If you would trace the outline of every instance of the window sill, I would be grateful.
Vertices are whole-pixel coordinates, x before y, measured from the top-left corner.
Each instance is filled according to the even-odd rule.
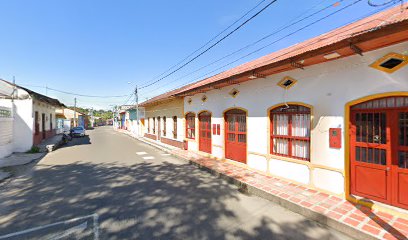
[[[304,160],[293,158],[277,155],[272,154],[268,154],[269,158],[272,159],[281,160],[283,161],[297,163],[297,164],[310,165],[310,160]]]

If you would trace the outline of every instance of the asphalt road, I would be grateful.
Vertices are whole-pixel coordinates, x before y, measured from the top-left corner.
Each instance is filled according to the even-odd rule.
[[[100,239],[277,239],[350,239],[341,233],[312,221],[261,198],[240,193],[236,187],[165,153],[120,133],[114,131],[109,127],[101,127],[87,132],[90,136],[75,139],[63,148],[49,154],[34,166],[26,166],[20,175],[9,181],[0,184],[0,236],[7,234],[15,234],[10,239],[60,239],[93,238],[93,233],[98,232]],[[99,219],[89,218],[66,221],[95,213]],[[35,231],[22,234],[22,231],[35,227]]]

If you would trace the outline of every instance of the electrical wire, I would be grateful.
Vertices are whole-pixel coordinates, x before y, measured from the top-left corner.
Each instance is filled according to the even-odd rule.
[[[44,89],[69,95],[84,97],[95,98],[119,98],[129,96],[127,95],[90,95],[82,94],[70,92],[65,91],[52,88],[45,86],[34,85],[26,84],[19,84],[19,85],[27,87],[31,87],[44,88]]]
[[[129,95],[110,95],[112,96],[107,95],[103,96],[93,95],[77,94],[79,93],[68,92],[52,88],[46,87],[46,89],[57,92],[70,95],[85,97],[96,98],[116,98],[125,97]]]
[[[213,41],[241,20],[254,10],[260,6],[260,5],[266,1],[267,0],[262,0],[256,5],[235,21],[222,31],[220,32],[209,40],[203,45],[199,48],[193,52],[191,53],[180,61],[159,75],[153,78],[153,80],[159,77],[160,77],[174,68],[180,65],[181,64],[196,53],[202,49]],[[150,81],[146,83],[150,83],[151,81]]]
[[[256,17],[270,6],[278,0],[272,0],[272,1],[252,16],[226,35],[220,39],[203,51],[188,61],[169,73],[157,80],[149,84],[139,87],[139,89],[142,89],[153,85],[159,82],[177,72],[198,58],[210,50],[217,45],[230,36],[241,28],[249,22]]]
[[[247,49],[271,37],[293,26],[314,16],[334,6],[333,5],[333,4],[328,5],[325,7],[305,17],[304,17],[297,21],[294,21],[297,19],[314,8],[322,3],[324,1],[320,2],[316,5],[305,12],[294,18],[290,23],[267,35],[266,35],[258,40],[247,45],[228,54],[212,62],[193,71],[173,81],[174,82],[178,81],[199,71],[223,60],[238,53]],[[345,0],[343,0],[338,1],[341,2]]]
[[[248,54],[218,68],[201,76],[198,78],[192,80],[192,82],[202,79],[206,76],[221,69],[234,63],[240,60],[273,44],[300,31],[329,17],[339,12],[344,10],[349,7],[350,7],[359,2],[363,0],[358,0],[346,6],[315,21],[279,39],[267,45]],[[377,13],[389,7],[390,6],[385,6],[380,9],[372,12],[356,19],[354,19],[348,23],[347,24],[357,21],[366,17]],[[274,58],[278,58],[291,53],[291,52],[299,50],[298,48],[284,54],[278,56]],[[179,86],[174,89],[169,91],[172,91],[181,87],[182,86]],[[330,34],[325,36],[326,38],[330,36]],[[266,61],[259,63],[262,64],[266,62]],[[360,25],[360,26],[366,24],[368,23],[365,23]],[[340,33],[343,33],[339,31],[336,35]],[[321,39],[317,40],[321,42]],[[268,61],[269,61],[274,59],[269,59]],[[184,85],[189,83],[185,83],[182,85]]]
[[[378,4],[373,3],[373,1],[371,0],[367,0],[368,5],[372,6],[373,7],[380,7],[385,6],[391,3],[395,3],[399,2],[403,3],[403,0],[390,0],[384,3]]]

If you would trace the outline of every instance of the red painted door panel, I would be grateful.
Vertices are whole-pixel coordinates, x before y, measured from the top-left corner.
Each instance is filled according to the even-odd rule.
[[[408,209],[408,97],[391,97],[389,98],[378,99],[357,105],[357,109],[352,109],[351,114],[350,144],[351,176],[351,193],[363,197],[403,208]]]
[[[355,168],[355,192],[369,196],[372,198],[379,198],[383,200],[387,200],[388,180],[386,170],[379,169],[366,166],[357,165]]]
[[[199,150],[211,154],[212,144],[211,125],[211,114],[207,112],[204,112],[199,115]]]
[[[395,130],[395,136],[394,140],[396,148],[393,165],[392,169],[395,187],[393,192],[394,194],[394,205],[408,209],[408,109],[405,109],[405,111],[396,111],[395,118],[397,122]]]
[[[247,151],[247,140],[246,117],[246,113],[241,110],[231,110],[225,113],[225,143],[226,147],[225,152],[226,158],[229,159],[244,163],[246,163]]]
[[[389,123],[386,112],[371,110],[369,111],[358,111],[352,112],[352,116],[351,145],[350,149],[351,159],[351,190],[352,194],[387,203],[391,203],[391,177],[387,170],[390,166],[389,158],[390,160],[390,140],[389,142],[390,130]]]

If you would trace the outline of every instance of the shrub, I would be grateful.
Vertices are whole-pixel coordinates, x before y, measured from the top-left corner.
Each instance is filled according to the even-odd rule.
[[[29,153],[39,153],[40,152],[40,148],[36,146],[32,146],[32,148],[28,151],[26,152]]]

